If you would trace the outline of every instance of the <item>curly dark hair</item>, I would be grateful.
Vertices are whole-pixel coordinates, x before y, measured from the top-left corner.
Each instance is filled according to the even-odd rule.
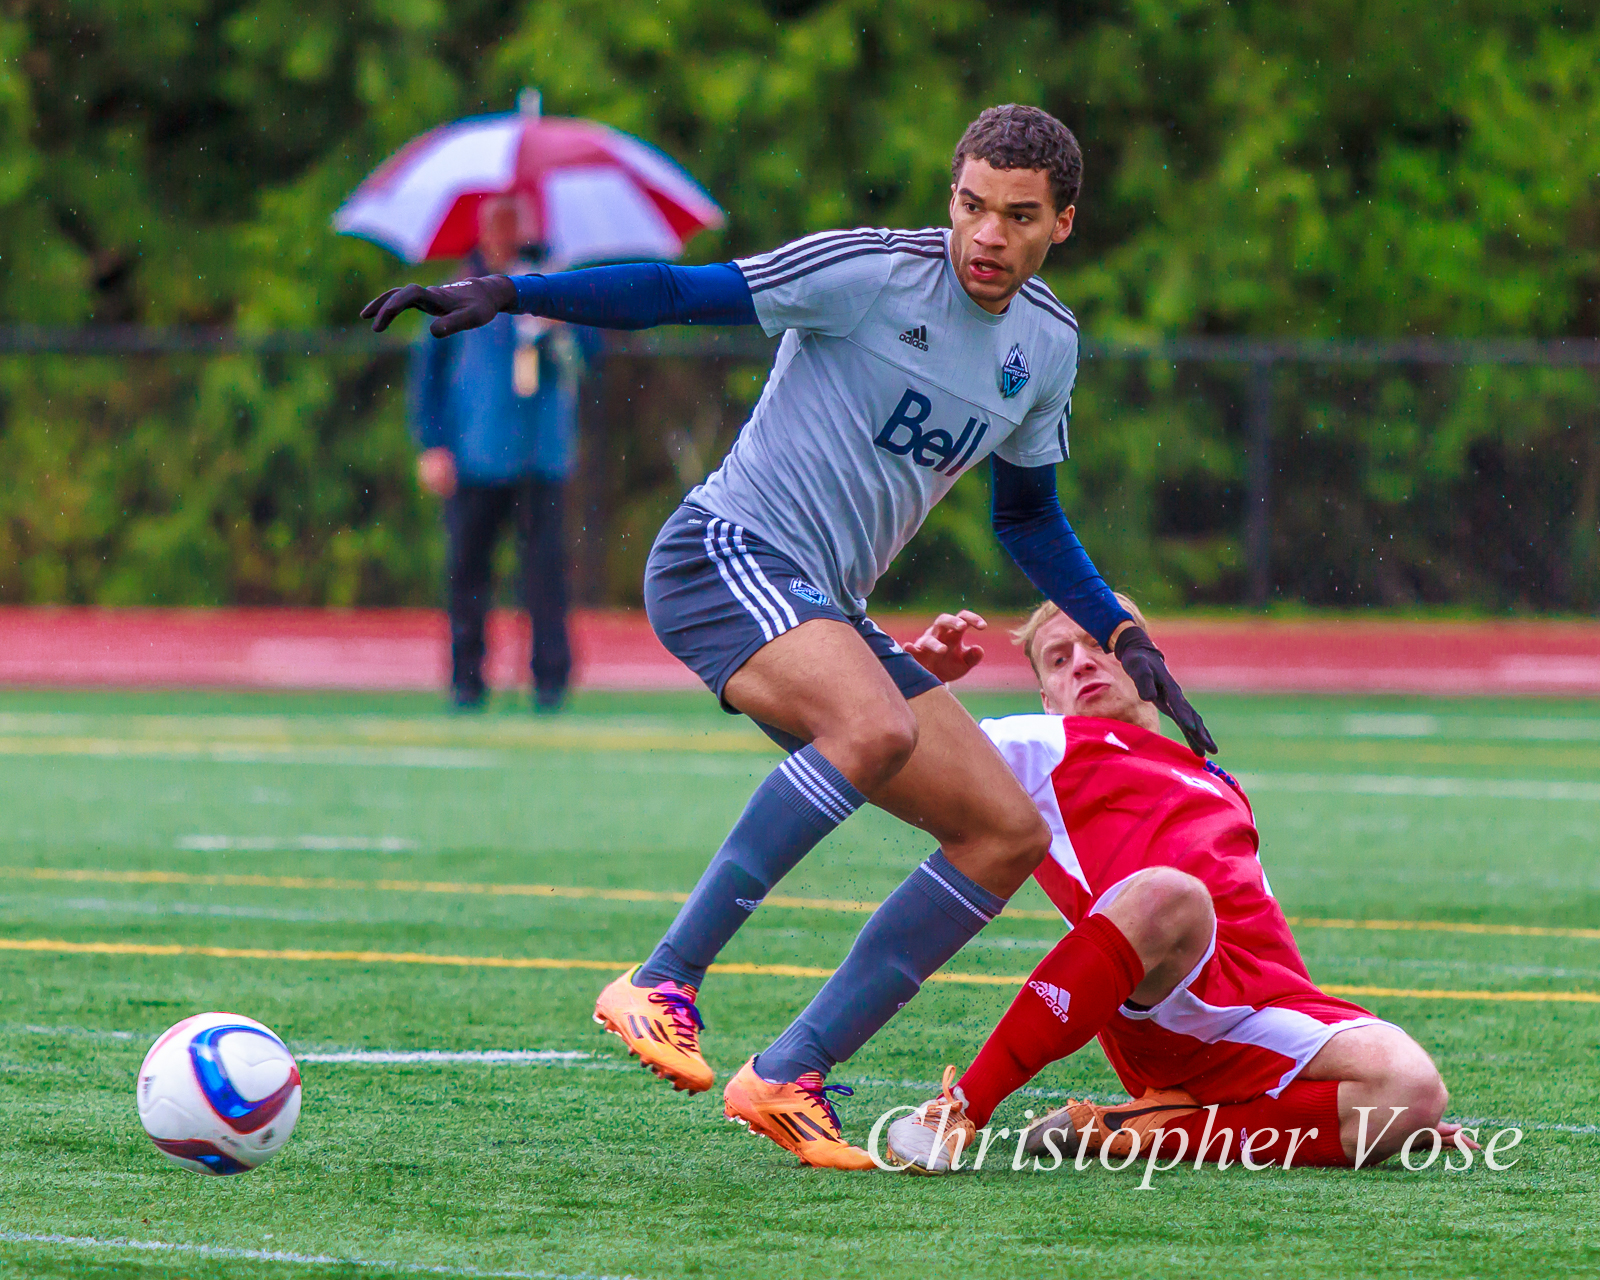
[[[1032,169],[1046,172],[1057,213],[1074,203],[1080,191],[1083,167],[1082,152],[1074,135],[1062,122],[1040,108],[1012,103],[987,108],[968,126],[957,145],[952,160],[952,179],[958,181],[963,164],[970,159],[980,159],[997,169]]]

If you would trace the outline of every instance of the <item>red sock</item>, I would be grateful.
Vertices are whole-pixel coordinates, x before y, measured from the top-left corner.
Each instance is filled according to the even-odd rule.
[[[1144,977],[1144,966],[1123,933],[1103,914],[1089,915],[1037,965],[1032,974],[959,1082],[968,1100],[967,1115],[980,1127],[987,1123],[995,1107],[1050,1063],[1070,1055],[1095,1036]]]
[[[1165,1158],[1178,1154],[1174,1132],[1187,1133],[1186,1158],[1192,1162],[1201,1154],[1200,1144],[1210,1122],[1210,1136],[1203,1159],[1226,1164],[1240,1162],[1243,1134],[1254,1134],[1250,1154],[1253,1165],[1282,1164],[1292,1149],[1291,1167],[1349,1167],[1352,1163],[1342,1147],[1337,1102],[1338,1081],[1297,1081],[1286,1087],[1278,1098],[1264,1096],[1244,1103],[1218,1106],[1213,1120],[1208,1109],[1166,1122],[1161,1152]]]

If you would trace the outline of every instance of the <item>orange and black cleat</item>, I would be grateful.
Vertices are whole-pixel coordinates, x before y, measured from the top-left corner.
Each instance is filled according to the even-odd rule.
[[[1035,1154],[1046,1153],[1045,1136],[1050,1134],[1055,1150],[1066,1157],[1097,1153],[1105,1146],[1108,1155],[1119,1157],[1146,1150],[1146,1140],[1158,1141],[1163,1124],[1200,1109],[1195,1097],[1180,1089],[1153,1090],[1132,1101],[1106,1106],[1069,1100],[1067,1104],[1034,1121],[1028,1128],[1023,1150]]]
[[[709,1089],[714,1082],[714,1073],[699,1051],[698,1035],[704,1024],[695,1006],[696,988],[670,981],[648,988],[633,985],[637,965],[608,985],[600,994],[595,1004],[594,1021],[621,1038],[630,1052],[659,1077],[670,1082],[675,1089],[696,1093]]]
[[[746,1126],[752,1134],[763,1135],[799,1157],[802,1162],[815,1167],[848,1170],[866,1170],[878,1167],[867,1152],[844,1141],[838,1117],[826,1094],[831,1091],[848,1097],[852,1092],[848,1087],[825,1085],[821,1074],[809,1071],[794,1083],[767,1081],[756,1073],[753,1058],[738,1071],[725,1088],[725,1115],[730,1121]]]

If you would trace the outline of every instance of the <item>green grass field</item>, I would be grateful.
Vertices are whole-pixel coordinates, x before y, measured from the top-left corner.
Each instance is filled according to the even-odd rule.
[[[320,958],[74,952],[85,944],[584,961],[617,966],[643,957],[774,756],[757,733],[695,696],[587,696],[558,721],[505,709],[458,719],[421,696],[0,693],[0,973],[5,974],[0,1029],[0,1271],[31,1275],[312,1276],[416,1273],[666,1277],[1567,1275],[1600,1273],[1600,1005],[1561,998],[1600,992],[1600,704],[1205,697],[1201,707],[1256,803],[1269,875],[1320,981],[1406,993],[1356,998],[1408,1028],[1441,1062],[1457,1116],[1526,1130],[1509,1171],[1174,1171],[1139,1192],[1139,1172],[1013,1173],[1003,1158],[981,1173],[943,1180],[818,1173],[722,1121],[720,1095],[676,1096],[635,1066],[588,1019],[602,971]],[[364,1050],[539,1051],[587,1055],[543,1062],[304,1063],[305,1103],[298,1131],[277,1161],[248,1176],[208,1180],[171,1167],[141,1134],[133,1106],[133,1075],[150,1040],[180,1016],[219,1007],[262,1019],[305,1056]],[[934,983],[834,1078],[858,1090],[842,1114],[857,1141],[884,1108],[922,1100],[945,1061],[965,1062],[1013,993],[1007,984]],[[872,902],[927,851],[923,838],[868,810],[825,843],[779,891],[788,897]],[[703,993],[707,1054],[723,1077],[778,1031],[820,984],[815,978],[723,973]],[[727,952],[729,963],[826,967],[838,962],[865,917],[857,910],[767,905]],[[1059,935],[1033,886],[949,968],[967,975],[1024,975]],[[1115,1095],[1115,1081],[1094,1046],[1049,1070],[996,1123],[1068,1092]],[[980,715],[1027,709],[1025,699],[973,698]],[[631,894],[486,891],[530,884]],[[208,1245],[216,1252],[132,1249],[127,1242]],[[1517,927],[1512,930],[1416,929],[1415,921]]]

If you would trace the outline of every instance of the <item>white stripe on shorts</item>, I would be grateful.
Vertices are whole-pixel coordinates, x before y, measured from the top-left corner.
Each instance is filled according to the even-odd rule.
[[[732,594],[757,622],[766,641],[770,641],[775,638],[775,634],[766,615],[751,602],[734,578],[728,564],[721,554],[715,542],[714,527],[717,521],[707,520],[704,542],[708,556],[717,566],[720,574]]]
[[[771,632],[765,636],[769,641],[789,629],[782,615],[774,606],[770,598],[763,594],[752,578],[747,566],[734,549],[733,535],[737,527],[718,519],[716,533],[718,553],[742,583],[749,596],[766,614],[772,625]],[[750,609],[750,603],[746,600],[746,607]]]
[[[790,627],[799,626],[799,619],[783,595],[774,588],[755,559],[748,551],[744,544],[742,528],[733,525],[733,536],[735,545],[748,564],[751,571],[776,602],[787,618]]]

